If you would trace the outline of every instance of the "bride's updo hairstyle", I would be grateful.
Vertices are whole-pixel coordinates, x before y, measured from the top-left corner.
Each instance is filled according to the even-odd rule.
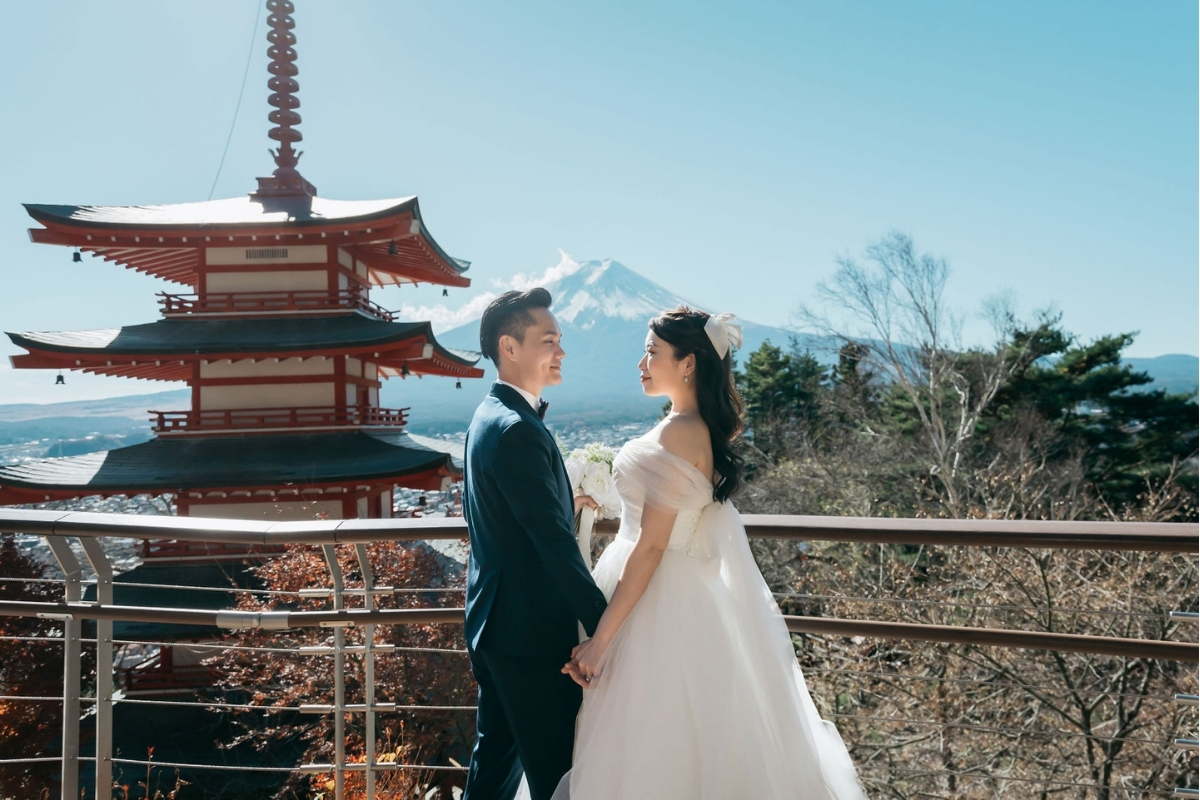
[[[710,431],[716,478],[714,485],[714,501],[725,502],[741,488],[744,459],[735,452],[733,444],[743,428],[743,404],[735,386],[732,370],[732,352],[720,357],[704,327],[710,314],[683,306],[659,314],[649,322],[650,331],[671,346],[676,361],[695,354],[696,364],[694,377],[700,415]]]

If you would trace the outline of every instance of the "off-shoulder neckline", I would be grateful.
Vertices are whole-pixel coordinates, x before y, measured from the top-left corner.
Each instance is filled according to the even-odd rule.
[[[702,471],[688,460],[670,451],[658,441],[649,439],[647,434],[632,440],[628,443],[642,442],[652,446],[684,465],[703,481],[709,487],[713,486],[713,482],[711,478],[704,475]]]

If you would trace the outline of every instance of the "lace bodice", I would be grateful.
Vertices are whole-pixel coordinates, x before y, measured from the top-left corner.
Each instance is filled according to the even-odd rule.
[[[633,541],[639,537],[643,507],[648,504],[662,511],[676,513],[677,517],[668,545],[668,550],[682,550],[691,554],[697,547],[696,532],[705,509],[713,502],[711,481],[688,461],[669,452],[656,441],[643,437],[626,442],[614,460],[614,477],[622,502],[621,526],[617,536]]]

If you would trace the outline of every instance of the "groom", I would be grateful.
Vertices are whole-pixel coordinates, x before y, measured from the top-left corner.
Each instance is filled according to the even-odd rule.
[[[561,383],[562,339],[547,290],[537,287],[525,293],[510,291],[495,299],[483,314],[480,331],[481,352],[496,365],[499,377],[472,420],[466,439],[464,511],[470,534],[465,631],[473,671],[479,685],[477,733],[463,800],[510,800],[516,792],[524,769],[533,800],[548,800],[571,765],[576,717],[582,698],[581,688],[560,671],[578,642],[578,622],[591,636],[607,603],[592,579],[574,540],[572,491],[556,443],[541,421],[547,404],[539,398],[544,387]]]

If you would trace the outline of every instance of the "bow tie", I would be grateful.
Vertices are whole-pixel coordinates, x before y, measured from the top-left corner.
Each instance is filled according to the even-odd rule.
[[[548,408],[549,404],[546,400],[540,400],[537,411],[539,418],[544,420],[546,412]]]

